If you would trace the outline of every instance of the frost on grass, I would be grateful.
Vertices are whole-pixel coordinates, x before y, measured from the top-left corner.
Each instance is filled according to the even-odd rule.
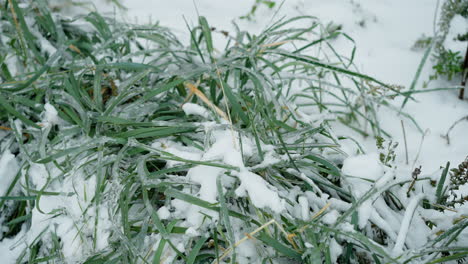
[[[374,261],[384,263],[441,261],[460,258],[466,250],[467,205],[458,203],[450,207],[447,189],[447,170],[438,171],[436,175],[412,175],[410,169],[391,160],[383,163],[377,154],[365,154],[359,145],[346,148],[359,156],[347,156],[340,144],[349,137],[335,134],[334,128],[338,123],[366,135],[386,136],[373,113],[399,94],[398,90],[355,70],[351,58],[334,52],[332,39],[350,40],[337,29],[330,32],[313,16],[276,21],[257,36],[239,30],[224,51],[213,48],[211,27],[201,16],[198,25],[190,29],[191,43],[180,43],[169,30],[158,25],[138,26],[120,23],[93,13],[71,20],[50,13],[45,0],[19,6],[17,1],[0,1],[1,49],[9,56],[1,63],[0,122],[2,128],[0,147],[0,253],[7,263],[37,262],[49,257],[51,262],[80,263],[310,263],[316,261],[355,263]],[[467,188],[461,184],[449,192],[454,196]]]

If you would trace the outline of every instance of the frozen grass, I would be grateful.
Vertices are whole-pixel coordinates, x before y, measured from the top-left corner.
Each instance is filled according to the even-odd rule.
[[[10,171],[2,174],[8,186],[0,196],[0,243],[13,239],[9,247],[16,263],[222,263],[365,263],[436,263],[463,258],[468,252],[465,228],[468,220],[461,214],[436,207],[446,193],[447,165],[440,180],[423,177],[406,178],[370,157],[355,161],[369,165],[367,171],[345,164],[346,173],[340,169],[346,156],[340,149],[340,141],[347,138],[334,136],[332,126],[339,122],[365,135],[386,136],[374,114],[378,107],[390,107],[387,101],[401,95],[412,101],[412,95],[421,92],[413,88],[406,92],[356,71],[353,62],[354,52],[348,56],[337,54],[331,43],[334,38],[352,39],[334,27],[324,26],[313,16],[278,20],[257,36],[238,30],[231,34],[213,31],[203,16],[196,27],[187,26],[191,39],[189,45],[180,42],[169,30],[158,25],[140,26],[120,23],[95,13],[69,20],[50,14],[46,0],[19,6],[16,0],[0,0],[0,96],[1,154]],[[224,50],[215,50],[211,34],[226,34],[227,44]]]

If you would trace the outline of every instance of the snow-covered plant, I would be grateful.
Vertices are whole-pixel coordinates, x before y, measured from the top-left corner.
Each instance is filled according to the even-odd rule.
[[[441,204],[442,204],[448,207],[455,208],[468,202],[468,194],[466,191],[468,184],[468,156],[463,162],[451,169],[449,173],[450,181],[446,191],[446,195],[441,200]]]
[[[467,36],[468,32],[468,27],[466,26],[468,23],[468,0],[446,0],[442,6],[440,16],[437,27],[437,35],[434,39],[435,43],[435,52],[434,56],[435,62],[433,67],[434,73],[430,78],[431,80],[442,77],[446,78],[450,81],[454,76],[459,77],[463,71],[463,63],[467,50],[468,40]],[[451,25],[454,23],[465,24],[466,32],[455,32]]]
[[[376,153],[347,157],[340,145],[348,136],[334,134],[333,125],[341,123],[365,135],[386,136],[375,116],[376,107],[389,107],[388,100],[403,95],[410,99],[411,95],[357,71],[353,65],[354,49],[350,57],[335,53],[331,39],[353,40],[339,30],[328,31],[315,17],[307,16],[278,20],[257,36],[237,29],[233,36],[226,34],[227,44],[224,50],[217,50],[212,37],[213,31],[204,17],[200,17],[196,26],[189,27],[190,43],[182,43],[168,29],[157,25],[131,25],[105,18],[96,12],[70,19],[51,13],[47,1],[0,0],[0,151],[0,248],[3,258],[22,263],[284,263],[435,263],[462,258],[468,252],[466,227],[468,223],[463,210],[448,214],[434,209],[444,183],[432,186],[435,176],[421,175],[415,178],[383,164]]]
[[[456,16],[460,16],[468,19],[468,1],[464,0],[447,0],[443,2],[441,10],[440,17],[438,21],[438,37],[437,48],[443,48],[443,43],[447,37],[449,35],[452,21]],[[463,40],[463,36],[467,32],[460,32],[463,34],[456,34],[459,40]]]

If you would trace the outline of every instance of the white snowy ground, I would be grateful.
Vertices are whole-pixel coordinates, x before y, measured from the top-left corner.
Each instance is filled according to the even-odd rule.
[[[356,63],[360,71],[377,78],[385,83],[403,85],[407,87],[411,84],[419,63],[423,55],[423,51],[411,51],[412,44],[423,34],[431,36],[434,30],[434,15],[436,11],[437,1],[433,0],[326,0],[290,0],[285,2],[277,17],[303,15],[312,15],[321,18],[323,22],[332,21],[343,26],[343,31],[353,37],[357,45]],[[439,173],[439,167],[449,161],[454,165],[459,164],[468,154],[468,122],[463,122],[454,128],[450,135],[450,145],[442,137],[453,123],[468,114],[468,100],[462,101],[457,98],[457,91],[442,91],[415,95],[417,102],[409,101],[404,110],[411,114],[425,132],[424,141],[422,134],[405,118],[405,124],[408,146],[409,166],[400,168],[410,174],[414,167],[422,165],[423,176]],[[232,30],[231,20],[235,19],[242,29],[257,32],[271,21],[274,11],[263,8],[258,9],[254,22],[237,19],[248,12],[254,1],[211,0],[121,0],[128,9],[122,16],[125,21],[144,23],[159,20],[162,25],[172,28],[182,36],[187,31],[183,15],[190,24],[197,24],[197,9],[199,14],[207,17],[210,25],[222,30]],[[378,113],[382,128],[389,132],[394,140],[400,142],[397,152],[397,158],[401,163],[405,158],[401,117],[394,112],[383,109]],[[346,128],[339,128],[339,135],[351,135],[363,145],[366,151],[371,153],[376,151],[374,138],[364,138]],[[431,71],[430,61],[423,70],[416,88],[422,90],[422,82],[428,80]],[[0,243],[0,256],[16,255],[8,250],[13,242],[6,239]],[[99,11],[116,12],[112,6],[103,1],[96,4]],[[348,43],[336,43],[336,49],[343,51],[350,51]],[[467,30],[468,24],[463,21],[454,26],[460,31]],[[443,83],[431,82],[428,88],[444,87]],[[351,146],[343,146],[351,156],[354,150]],[[220,34],[214,39],[223,44],[223,38]],[[402,101],[398,100],[393,103],[399,107]],[[5,153],[1,160],[10,158]],[[357,161],[356,166],[362,161]]]
[[[270,10],[264,6],[258,9],[254,21],[242,20],[238,18],[248,12],[254,1],[202,0],[123,0],[122,3],[129,9],[122,13],[104,2],[97,3],[99,11],[106,10],[111,14],[115,12],[126,21],[143,23],[158,21],[164,26],[170,27],[179,33],[186,33],[187,29],[184,18],[191,24],[197,24],[197,14],[207,17],[210,25],[221,30],[232,30],[232,20],[236,21],[244,31],[258,32],[270,22],[283,16],[311,15],[319,18],[325,23],[332,22],[343,25],[343,30],[354,39],[357,47],[355,61],[360,71],[387,83],[409,87],[414,77],[424,51],[414,51],[410,48],[421,35],[430,36],[434,34],[434,16],[439,14],[436,0],[382,0],[378,1],[366,0],[286,0],[274,18],[275,10]],[[468,102],[459,100],[457,96],[458,91],[443,91],[418,94],[415,98],[417,102],[409,101],[404,110],[411,114],[425,133],[424,139],[422,134],[409,120],[404,119],[407,140],[409,163],[407,170],[411,170],[416,166],[422,165],[423,174],[433,174],[448,161],[453,165],[459,164],[468,154],[468,122],[461,122],[450,132],[450,144],[442,137],[453,123],[468,114]],[[402,118],[393,111],[383,109],[379,113],[381,127],[391,134],[394,140],[400,143],[397,151],[397,158],[401,161],[406,160],[401,122]],[[365,138],[343,127],[340,135],[351,135],[361,143],[367,152],[376,151],[374,138]],[[416,89],[422,89],[423,82],[428,80],[432,70],[432,62],[428,61],[422,71]],[[462,20],[452,25],[457,32],[468,32],[468,21]],[[334,47],[340,52],[350,52],[349,43],[338,43]],[[432,81],[427,88],[447,87],[448,84]],[[224,42],[223,37],[219,34],[214,36],[220,48]],[[395,100],[394,105],[400,107],[402,100]],[[465,47],[458,47],[463,55]],[[350,146],[349,155],[353,154]]]

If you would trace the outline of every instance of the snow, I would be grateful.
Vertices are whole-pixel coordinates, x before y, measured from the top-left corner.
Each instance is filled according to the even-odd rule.
[[[369,153],[371,154],[359,155],[348,158],[344,160],[343,164],[342,173],[350,177],[345,178],[355,184],[363,183],[364,185],[368,185],[368,182],[374,182],[378,179],[382,177],[384,172],[383,166],[380,161],[378,153]],[[354,178],[361,178],[355,180]],[[354,189],[359,189],[358,187]]]
[[[5,196],[18,171],[19,171],[19,165],[13,154],[7,149],[2,154],[0,158],[0,196]]]
[[[218,194],[217,195],[216,179],[224,170],[221,168],[214,167],[201,165],[202,166],[197,166],[189,170],[187,174],[188,178],[195,183],[200,184],[200,188],[199,195],[200,198],[209,202],[216,202]]]
[[[334,225],[336,222],[336,221],[340,215],[338,211],[336,210],[331,210],[331,211],[325,214],[322,218],[323,223],[330,225]]]
[[[25,233],[23,230],[14,237],[12,238],[4,238],[1,240],[0,247],[0,255],[2,258],[2,263],[7,264],[13,264],[17,263],[16,260],[27,246],[26,244],[21,241],[21,238],[24,237]]]
[[[278,193],[271,189],[268,185],[266,181],[258,175],[253,173],[246,170],[240,170],[242,171],[236,175],[241,179],[241,184],[236,191],[237,196],[245,196],[246,192],[250,198],[252,202],[256,207],[263,208],[267,207],[273,210],[274,212],[279,213],[284,210],[284,202],[278,195]]]
[[[12,240],[3,240],[0,244],[0,256],[10,256],[13,261],[17,256],[17,249],[14,249],[11,253],[7,253],[3,250],[13,246],[9,243],[15,240],[18,245],[24,245],[32,243],[42,232],[53,231],[61,240],[63,244],[62,252],[65,259],[68,263],[75,263],[81,260],[81,256],[90,250],[92,242],[91,235],[94,231],[94,218],[98,218],[96,249],[100,250],[107,247],[110,233],[109,230],[112,225],[109,219],[108,208],[102,206],[99,210],[99,216],[95,214],[96,210],[91,205],[92,198],[95,192],[96,180],[95,176],[84,179],[81,171],[73,172],[71,177],[66,177],[64,181],[58,184],[47,181],[56,177],[62,172],[56,168],[51,169],[41,164],[34,164],[29,171],[29,175],[31,182],[37,189],[41,189],[45,191],[63,193],[63,194],[72,193],[72,195],[59,195],[55,196],[47,195],[42,195],[37,204],[31,211],[31,225],[28,230],[23,228],[21,232]],[[0,164],[1,172],[5,172],[5,169],[9,169],[6,174],[0,175],[0,179],[6,179],[18,171],[18,166],[12,154],[6,152],[2,157]],[[88,210],[85,209],[89,206],[91,206]],[[4,187],[3,182],[0,187]]]
[[[412,218],[413,220],[413,215],[418,204],[421,199],[424,198],[424,194],[420,194],[412,198],[406,209],[406,211],[402,222],[401,223],[401,227],[394,247],[392,253],[395,256],[401,255],[405,241],[410,225]]]
[[[337,263],[337,260],[339,256],[343,253],[343,249],[342,248],[333,237],[330,242],[330,247],[331,263]]]
[[[355,198],[358,199],[365,195],[373,186],[375,181],[383,176],[384,170],[377,154],[373,152],[373,154],[360,155],[348,158],[344,161],[342,171],[345,176],[343,183],[343,186],[348,187]],[[365,227],[374,210],[372,199],[367,199],[359,205],[358,210],[359,220],[358,224],[361,229]]]
[[[262,149],[264,152],[264,158],[262,162],[254,166],[249,168],[249,169],[253,170],[261,168],[266,168],[271,166],[275,164],[288,159],[287,155],[279,156],[277,155],[275,151],[275,147],[271,145],[262,144]]]
[[[309,204],[307,198],[308,197],[303,196],[299,196],[298,199],[299,204],[301,207],[301,216],[304,221],[310,220],[309,219],[309,210],[310,212]]]
[[[154,142],[151,146],[156,149],[161,149],[180,158],[191,160],[200,160],[202,155],[201,151],[195,147],[187,146],[183,146],[182,144],[169,140],[164,139]],[[167,167],[173,167],[183,162],[170,160],[167,163]]]
[[[205,108],[199,105],[191,103],[185,103],[182,107],[182,108],[186,115],[196,115],[206,118],[210,117],[209,116],[209,111]]]
[[[239,263],[257,263],[259,262],[255,260],[258,258],[257,249],[255,246],[255,243],[251,240],[247,240],[242,243],[237,247],[237,251],[239,256]],[[238,240],[242,239],[238,236]]]
[[[195,228],[191,227],[190,227],[186,230],[185,234],[191,237],[196,237],[200,235],[200,234]]]
[[[170,215],[170,212],[166,206],[163,206],[158,209],[157,213],[160,219],[169,219]]]
[[[58,117],[58,113],[54,106],[48,103],[47,102],[44,106],[44,119],[43,123],[50,125],[52,125],[56,124],[60,122],[60,118]]]
[[[463,52],[466,48],[466,44],[467,43],[456,40],[458,36],[468,32],[468,19],[463,17],[460,15],[455,15],[452,21],[451,20],[450,28],[443,45],[448,49],[455,51],[459,51],[461,56],[463,55]]]
[[[395,234],[394,230],[387,221],[388,219],[386,220],[382,217],[380,215],[377,211],[378,210],[373,210],[370,217],[370,221],[376,225],[384,231],[392,241],[395,241],[397,237],[396,232]]]
[[[216,129],[209,123],[204,126],[211,136],[208,140],[212,143],[209,148],[203,152],[193,147],[182,146],[180,143],[173,142],[169,140],[158,140],[152,144],[153,149],[161,149],[178,157],[198,161],[213,162],[220,161],[225,164],[230,165],[240,170],[230,172],[240,180],[240,185],[234,192],[240,197],[245,196],[249,197],[254,205],[259,208],[268,208],[279,214],[284,208],[284,202],[279,196],[275,189],[271,186],[260,176],[250,171],[245,167],[243,159],[254,155],[253,143],[249,138],[244,136],[239,141],[239,136],[229,129]],[[204,165],[198,165],[189,169],[187,173],[187,179],[196,184],[200,187],[196,193],[199,199],[212,203],[218,203],[218,197],[217,178],[222,177],[223,184],[229,186],[232,181],[225,174],[227,169]],[[171,205],[176,209],[175,216],[185,216],[190,227],[197,229],[202,227],[204,214],[217,218],[218,216],[212,211],[192,205],[180,201],[174,200]],[[174,162],[169,161],[167,166],[170,167],[174,166]]]

